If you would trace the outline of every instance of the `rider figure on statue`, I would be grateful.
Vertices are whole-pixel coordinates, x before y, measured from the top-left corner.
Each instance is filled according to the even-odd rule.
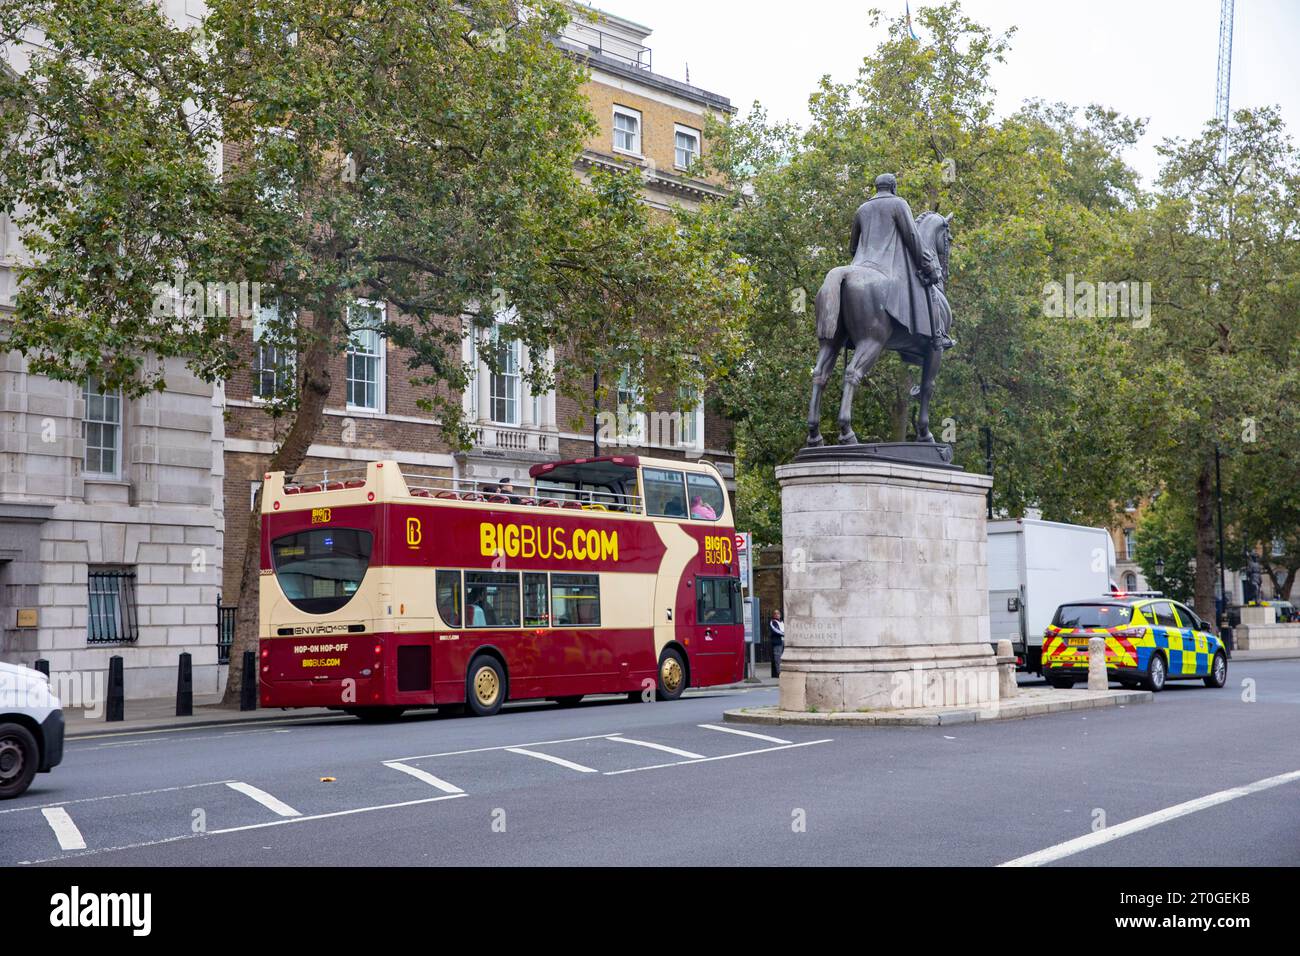
[[[951,326],[951,310],[942,289],[942,271],[937,255],[921,243],[909,204],[896,194],[896,177],[886,172],[875,179],[876,194],[860,206],[854,217],[850,245],[851,267],[873,267],[892,279],[884,306],[892,317],[915,334],[929,337],[937,349],[948,349],[956,343],[946,335]],[[931,287],[932,301],[927,303],[927,286]]]

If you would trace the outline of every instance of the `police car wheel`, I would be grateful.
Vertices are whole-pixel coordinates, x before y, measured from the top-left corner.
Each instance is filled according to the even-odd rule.
[[[1162,690],[1165,684],[1167,676],[1167,670],[1163,656],[1157,653],[1153,653],[1149,661],[1147,671],[1142,682],[1143,688],[1154,693]]]
[[[39,750],[35,739],[28,729],[18,724],[0,724],[0,799],[15,797],[26,791],[36,773],[39,760]]]
[[[1211,664],[1210,674],[1203,679],[1206,686],[1213,688],[1221,688],[1226,685],[1227,675],[1227,666],[1225,654],[1221,651],[1216,653]]]
[[[1072,688],[1074,681],[1072,677],[1048,673],[1045,678],[1050,685],[1056,689],[1067,689]]]

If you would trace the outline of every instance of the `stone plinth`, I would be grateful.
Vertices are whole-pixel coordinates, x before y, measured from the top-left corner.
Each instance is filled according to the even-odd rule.
[[[1276,623],[1276,608],[1264,605],[1260,606],[1247,606],[1240,607],[1240,625],[1272,625]]]
[[[989,630],[985,508],[991,477],[952,470],[857,459],[802,462],[779,467],[776,473],[782,489],[786,647],[780,680],[781,711],[846,711],[992,703],[998,700],[998,673]]]
[[[1235,648],[1244,651],[1287,651],[1300,650],[1300,623],[1288,624],[1244,625],[1234,628]]]

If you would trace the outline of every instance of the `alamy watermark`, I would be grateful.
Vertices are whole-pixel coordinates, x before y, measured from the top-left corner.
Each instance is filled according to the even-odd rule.
[[[152,315],[156,318],[253,318],[261,308],[261,288],[259,282],[237,281],[203,281],[187,278],[184,273],[177,273],[172,283],[158,282],[153,285]]]
[[[1151,283],[1132,280],[1117,282],[1094,282],[1087,280],[1076,280],[1074,273],[1067,273],[1064,283],[1049,280],[1043,287],[1044,315],[1053,318],[1116,318],[1131,319],[1133,328],[1148,328],[1151,321]]]

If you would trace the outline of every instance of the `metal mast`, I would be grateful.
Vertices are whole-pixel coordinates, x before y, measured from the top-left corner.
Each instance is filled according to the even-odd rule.
[[[1235,0],[1221,0],[1221,13],[1219,29],[1219,44],[1216,88],[1215,115],[1222,123],[1224,128],[1223,149],[1223,160],[1226,165],[1228,157],[1228,144],[1227,131],[1230,118],[1230,96],[1234,11]]]

